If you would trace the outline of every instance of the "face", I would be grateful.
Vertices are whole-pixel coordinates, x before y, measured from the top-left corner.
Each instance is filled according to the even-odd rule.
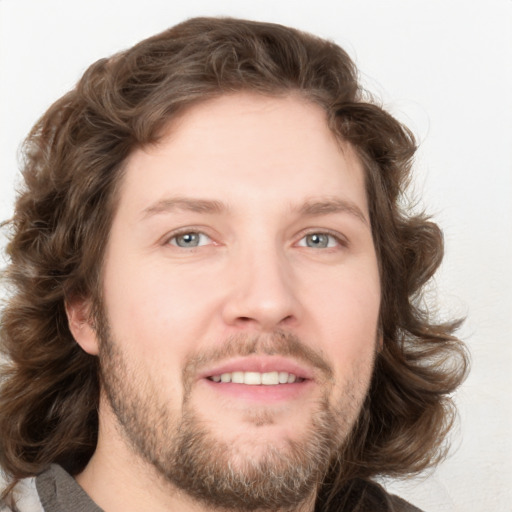
[[[228,507],[256,508],[258,504],[274,510],[284,503],[293,504],[310,497],[326,465],[347,439],[367,393],[375,354],[380,295],[378,267],[371,232],[362,166],[349,145],[340,145],[328,127],[323,110],[297,97],[271,98],[238,93],[199,104],[175,121],[158,144],[135,151],[127,162],[104,264],[103,313],[95,339],[83,348],[100,354],[107,406],[100,408],[100,423],[115,423],[133,454],[195,498]]]

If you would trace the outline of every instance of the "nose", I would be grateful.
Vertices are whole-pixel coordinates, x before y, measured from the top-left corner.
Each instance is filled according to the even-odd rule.
[[[226,324],[233,327],[253,329],[262,332],[271,332],[280,327],[290,327],[297,323],[301,315],[301,307],[297,295],[298,282],[286,257],[273,247],[248,254],[240,255],[239,260],[231,263],[231,279],[232,287],[225,301],[223,309],[223,319]]]

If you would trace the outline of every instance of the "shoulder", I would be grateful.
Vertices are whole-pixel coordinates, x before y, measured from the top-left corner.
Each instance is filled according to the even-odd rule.
[[[35,481],[35,477],[21,479],[8,494],[4,499],[0,500],[0,512],[44,512],[36,487]]]
[[[357,479],[348,483],[334,500],[330,502],[329,506],[325,508],[321,507],[322,512],[326,511],[333,512],[339,512],[349,510],[352,512],[422,512],[421,510],[399,497],[389,493],[379,484],[373,481]]]
[[[422,512],[421,510],[399,497],[395,495],[388,493],[382,485],[372,481],[360,481],[360,485],[366,498],[367,505],[363,505],[362,511],[370,510],[392,512]],[[368,504],[371,508],[368,508]]]
[[[34,477],[26,478],[18,481],[3,501],[0,501],[0,512],[65,512],[69,511],[94,512],[102,512],[68,472],[60,466],[51,464],[48,468]]]
[[[422,512],[421,510],[408,502],[397,496],[392,495],[388,495],[393,508],[391,510],[398,512]]]

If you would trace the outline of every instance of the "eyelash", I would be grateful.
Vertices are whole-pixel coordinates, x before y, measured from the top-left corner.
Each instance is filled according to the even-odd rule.
[[[188,235],[196,234],[200,236],[204,236],[211,240],[213,239],[199,228],[190,228],[190,227],[173,233],[165,239],[165,245],[171,245],[179,249],[187,249],[186,247],[182,247],[176,244],[170,243],[175,240],[181,236]],[[194,246],[187,248],[190,249],[195,249],[201,246]]]
[[[329,230],[324,229],[322,230],[312,230],[305,233],[300,238],[299,242],[305,239],[306,237],[314,235],[326,236],[333,239],[339,247],[348,247],[348,240],[342,235],[338,232],[334,232]],[[327,246],[328,247],[323,248],[324,250],[331,249],[331,250],[336,249],[336,246],[331,247]],[[305,247],[302,244],[301,247]]]
[[[202,246],[202,245],[187,247],[180,246],[176,243],[171,243],[181,236],[189,234],[194,234],[207,237],[211,241],[213,241],[212,237],[199,228],[189,227],[173,233],[164,239],[164,245],[171,245],[179,249],[187,249],[192,250]],[[348,242],[346,238],[339,233],[323,229],[325,230],[313,230],[303,233],[298,242],[293,245],[295,245],[307,238],[306,237],[315,235],[326,236],[334,240],[339,247],[348,247]],[[315,248],[300,244],[299,247],[308,247],[317,250],[321,249],[328,250],[332,250],[337,248],[336,246]]]

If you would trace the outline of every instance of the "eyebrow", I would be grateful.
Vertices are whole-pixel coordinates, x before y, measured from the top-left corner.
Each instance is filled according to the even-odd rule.
[[[369,221],[361,209],[354,203],[350,201],[338,198],[332,198],[324,200],[311,200],[306,202],[298,208],[299,214],[306,216],[318,216],[336,213],[347,213],[355,217],[361,221],[366,225],[369,225]]]
[[[147,218],[157,214],[168,213],[177,210],[189,211],[199,213],[217,214],[227,210],[227,206],[223,203],[219,201],[206,199],[179,197],[173,197],[160,200],[143,210],[143,218]]]
[[[181,197],[172,197],[160,200],[144,209],[142,215],[143,219],[145,219],[158,214],[169,213],[176,210],[188,211],[198,213],[215,214],[219,214],[228,210],[227,205],[221,201],[208,199]],[[369,221],[360,208],[354,203],[350,201],[338,198],[331,198],[319,200],[310,200],[296,207],[292,207],[292,211],[296,211],[299,215],[311,217],[339,213],[347,213],[360,220],[366,225],[369,225]]]

